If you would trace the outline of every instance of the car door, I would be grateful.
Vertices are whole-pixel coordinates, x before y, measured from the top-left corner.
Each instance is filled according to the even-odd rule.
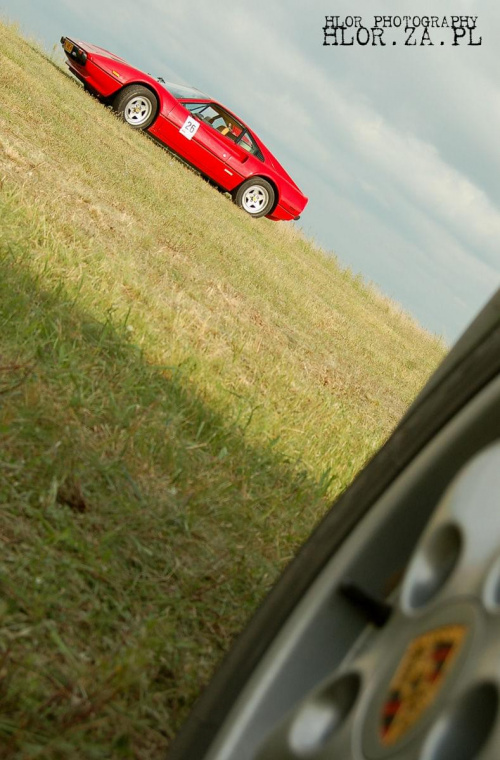
[[[190,113],[181,103],[177,102],[168,113],[162,113],[149,130],[149,133],[192,165],[204,173],[213,176],[210,172],[213,168],[209,159],[204,141],[196,134],[202,126],[201,121]]]
[[[188,102],[183,104],[193,118],[200,125],[196,127],[191,141],[197,144],[202,150],[200,157],[202,164],[199,168],[218,183],[230,190],[239,184],[246,173],[243,167],[250,157],[249,152],[238,144],[239,137],[245,132],[245,127],[241,124],[219,104],[213,102],[207,103]]]
[[[207,176],[226,189],[231,191],[240,184],[242,180],[256,173],[255,164],[259,150],[245,126],[238,121],[221,106],[211,101],[186,101],[177,103],[167,114],[162,114],[150,129],[150,133]]]

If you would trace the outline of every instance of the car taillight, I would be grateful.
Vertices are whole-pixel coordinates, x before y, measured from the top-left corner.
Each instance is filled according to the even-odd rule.
[[[76,44],[67,38],[61,36],[61,43],[63,46],[64,51],[68,57],[72,58],[82,65],[85,65],[87,58],[87,53],[83,50],[79,48]]]

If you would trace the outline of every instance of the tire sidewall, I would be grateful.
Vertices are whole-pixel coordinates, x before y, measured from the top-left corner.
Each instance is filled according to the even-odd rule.
[[[151,126],[157,115],[158,111],[158,101],[156,95],[149,89],[141,85],[131,85],[121,90],[115,98],[113,105],[114,109],[127,125],[133,129],[140,130],[144,130]],[[131,123],[125,116],[126,109],[130,102],[136,98],[142,98],[148,101],[151,105],[151,112],[149,116],[143,123],[137,124]]]
[[[276,195],[274,188],[268,181],[259,177],[251,178],[242,183],[236,191],[234,195],[234,200],[236,204],[250,216],[253,218],[259,218],[265,216],[271,212],[275,205]],[[268,196],[268,201],[263,208],[254,213],[243,207],[245,193],[254,186],[262,188],[265,190]]]

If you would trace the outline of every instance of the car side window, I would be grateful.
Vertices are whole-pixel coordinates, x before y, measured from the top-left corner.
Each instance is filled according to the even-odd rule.
[[[195,116],[232,141],[249,153],[264,161],[264,157],[258,146],[246,128],[241,124],[230,114],[217,104],[204,102],[183,102],[182,105]]]
[[[194,115],[206,122],[211,124],[214,120],[218,119],[220,115],[217,110],[212,107],[211,104],[206,103],[186,102],[181,104]]]
[[[264,157],[258,146],[250,134],[246,129],[237,142],[239,146],[248,152],[254,155],[262,161],[264,161]]]
[[[204,102],[183,102],[183,106],[195,116],[209,125],[219,132],[235,142],[237,141],[244,131],[244,127],[230,114],[217,104]]]

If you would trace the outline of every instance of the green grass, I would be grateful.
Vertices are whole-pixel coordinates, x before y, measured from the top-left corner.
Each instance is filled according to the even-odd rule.
[[[252,219],[143,135],[133,132],[89,96],[49,56],[5,24],[0,26],[0,727],[0,758],[159,758],[209,674],[280,571],[329,506],[389,433],[445,351],[443,346],[396,307],[305,238],[295,226]]]

